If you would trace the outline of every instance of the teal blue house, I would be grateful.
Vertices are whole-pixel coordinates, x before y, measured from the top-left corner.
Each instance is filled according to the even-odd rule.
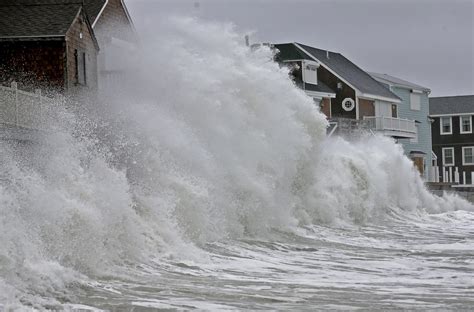
[[[406,155],[411,158],[425,181],[433,181],[434,177],[432,167],[437,165],[436,156],[433,156],[432,150],[431,127],[431,120],[429,117],[429,101],[428,97],[431,91],[427,88],[386,74],[371,73],[371,76],[385,86],[392,92],[399,97],[402,101],[398,106],[398,118],[403,118],[415,120],[416,132],[415,138],[409,139],[397,139],[398,143],[402,144]]]

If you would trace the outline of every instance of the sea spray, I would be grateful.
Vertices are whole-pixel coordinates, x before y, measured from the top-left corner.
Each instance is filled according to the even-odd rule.
[[[389,223],[394,215],[435,213],[459,209],[470,210],[473,206],[454,196],[440,198],[429,193],[412,164],[392,140],[377,136],[366,136],[350,142],[342,138],[325,138],[327,121],[314,104],[289,78],[288,71],[272,61],[273,52],[265,47],[253,52],[243,45],[240,35],[228,25],[201,22],[188,18],[174,18],[162,22],[147,39],[134,59],[134,68],[119,87],[104,92],[99,103],[88,103],[86,109],[68,104],[72,116],[58,121],[57,133],[46,133],[38,145],[18,145],[14,142],[1,142],[0,225],[0,262],[0,302],[19,302],[36,307],[74,302],[82,288],[108,277],[132,279],[130,272],[149,266],[166,267],[165,260],[207,262],[212,261],[206,250],[213,244],[244,239],[275,240],[279,233],[296,234],[299,228],[342,223],[360,225]]]

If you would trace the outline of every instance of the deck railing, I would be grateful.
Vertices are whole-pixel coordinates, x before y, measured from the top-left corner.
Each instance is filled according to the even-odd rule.
[[[5,126],[37,130],[44,130],[49,123],[55,116],[55,101],[48,97],[43,96],[39,89],[32,93],[20,90],[17,87],[17,83],[13,82],[10,87],[0,86],[0,127],[5,127]]]
[[[415,121],[407,119],[382,116],[366,116],[362,117],[368,122],[370,128],[377,131],[392,131],[408,133],[412,134],[416,134],[416,130]]]
[[[444,167],[446,166],[432,166],[431,178],[432,176],[431,182],[435,182],[452,183],[459,185],[474,185],[474,171],[462,171],[461,173],[458,167],[450,166]]]

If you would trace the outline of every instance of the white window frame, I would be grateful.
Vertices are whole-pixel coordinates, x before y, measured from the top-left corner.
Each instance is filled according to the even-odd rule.
[[[416,111],[420,111],[421,109],[421,93],[414,91],[410,93],[410,109]],[[416,101],[416,107],[414,104]],[[417,99],[415,102],[414,99]]]
[[[467,149],[471,149],[472,151],[473,156],[474,154],[474,146],[465,146],[463,147],[462,148],[462,162],[463,166],[470,165],[474,165],[474,158],[472,163],[466,163],[465,160],[465,150]]]
[[[460,133],[463,134],[468,134],[472,133],[472,115],[467,115],[469,116],[459,116],[460,128]],[[464,117],[469,117],[470,125],[470,131],[463,131],[463,125],[462,121]]]
[[[455,164],[455,160],[454,147],[445,147],[447,148],[442,148],[442,158],[443,166],[447,167],[456,165]],[[452,163],[448,164],[446,163],[445,158],[446,158],[445,151],[447,150],[451,150],[452,152]]]
[[[449,135],[453,134],[452,120],[452,116],[443,116],[445,117],[440,117],[440,123],[439,121],[440,127],[440,134],[443,135]],[[449,118],[450,124],[450,131],[448,132],[443,132],[443,121],[442,123],[443,118]]]
[[[318,76],[317,71],[319,67],[319,64],[313,61],[305,60],[303,61],[302,62],[302,77],[304,82],[309,84],[318,85]],[[307,69],[307,67],[309,68],[311,69]]]

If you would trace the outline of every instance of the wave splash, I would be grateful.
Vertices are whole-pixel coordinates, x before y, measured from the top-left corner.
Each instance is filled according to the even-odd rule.
[[[166,20],[142,49],[126,84],[95,106],[94,114],[84,112],[64,114],[63,132],[45,135],[42,143],[0,142],[0,300],[7,308],[25,304],[36,308],[72,301],[74,295],[67,290],[70,284],[93,283],[94,277],[118,274],[123,265],[146,263],[160,257],[194,258],[205,259],[207,254],[199,247],[209,242],[248,237],[267,237],[275,231],[291,232],[310,224],[359,224],[385,221],[394,215],[434,213],[453,210],[473,210],[471,205],[455,196],[438,197],[429,193],[411,163],[390,139],[379,137],[365,137],[351,143],[341,138],[327,139],[325,135],[327,122],[308,97],[289,80],[287,70],[272,62],[271,51],[263,49],[251,53],[241,42],[241,36],[229,25],[206,23],[187,18]]]

